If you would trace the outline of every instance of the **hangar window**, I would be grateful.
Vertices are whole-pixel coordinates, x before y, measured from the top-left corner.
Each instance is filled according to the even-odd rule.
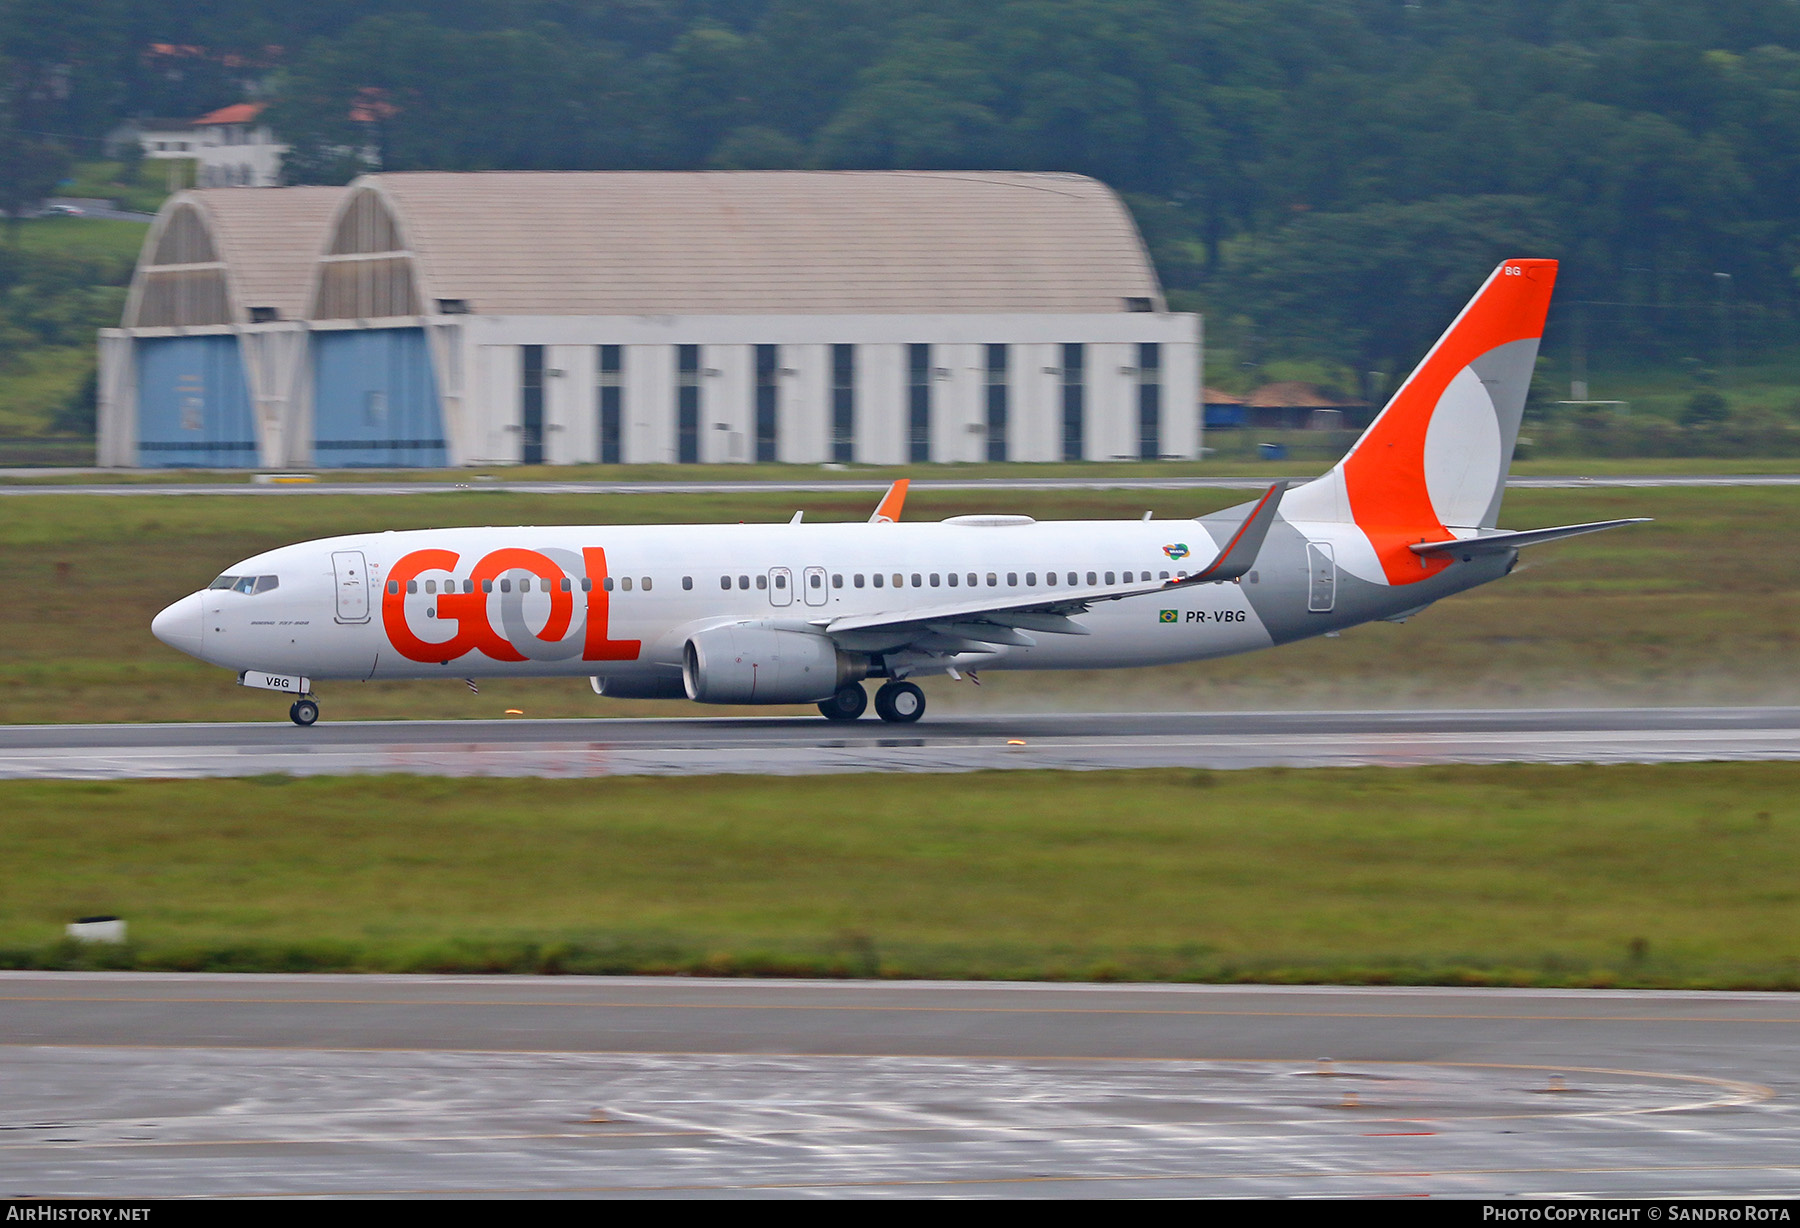
[[[986,459],[992,462],[1005,462],[1008,458],[1008,425],[1009,407],[1008,384],[1008,346],[1001,344],[989,344],[986,348]]]
[[[781,370],[777,345],[760,344],[755,346],[754,354],[755,372],[754,397],[755,419],[755,459],[759,462],[774,462],[778,459],[779,393],[778,378]]]
[[[832,369],[832,449],[834,462],[848,463],[854,460],[855,421],[855,346],[847,344],[836,344],[831,347]]]
[[[313,317],[323,319],[361,319],[421,314],[411,255],[387,205],[372,189],[361,189],[351,194],[338,216],[326,255],[322,257],[314,292]]]
[[[908,452],[910,461],[921,463],[930,461],[931,407],[931,381],[932,377],[931,348],[930,344],[912,344],[908,346],[909,356],[908,407]]]
[[[1155,459],[1161,451],[1161,357],[1159,343],[1139,343],[1138,377],[1139,455],[1141,459]]]

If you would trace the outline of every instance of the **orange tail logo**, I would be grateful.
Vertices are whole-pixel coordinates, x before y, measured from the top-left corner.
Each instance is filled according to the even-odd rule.
[[[1410,583],[1450,565],[1446,558],[1423,560],[1406,548],[1410,543],[1452,539],[1451,528],[1480,527],[1496,513],[1557,271],[1556,260],[1510,260],[1499,266],[1339,466],[1352,517],[1372,542],[1390,584]]]

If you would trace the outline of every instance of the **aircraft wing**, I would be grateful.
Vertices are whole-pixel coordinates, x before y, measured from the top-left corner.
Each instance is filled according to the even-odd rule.
[[[1519,531],[1485,531],[1473,537],[1446,541],[1410,544],[1410,550],[1422,556],[1463,553],[1484,554],[1620,527],[1625,525],[1648,522],[1651,518],[1631,518],[1540,529]]]
[[[1192,575],[1167,580],[1143,581],[1024,597],[1014,593],[908,610],[845,616],[818,622],[826,633],[852,649],[889,651],[901,647],[940,652],[977,651],[987,645],[1002,644],[1030,647],[1036,642],[1026,632],[1085,635],[1091,631],[1071,617],[1086,612],[1093,604],[1164,593],[1200,584],[1234,581],[1250,570],[1274,519],[1287,484],[1279,481],[1261,498],[1212,563]]]

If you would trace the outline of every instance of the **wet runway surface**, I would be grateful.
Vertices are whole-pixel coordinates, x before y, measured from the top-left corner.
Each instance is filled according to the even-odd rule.
[[[8,1193],[45,1195],[840,1196],[1561,1196],[1790,1194],[1800,1173],[1799,1001],[1790,995],[1428,989],[783,982],[576,978],[290,977],[0,973],[0,1057],[8,1093],[0,1104],[0,1176]]]
[[[0,727],[0,778],[109,778],[382,773],[564,777],[746,773],[788,775],[881,771],[932,772],[995,769],[1239,768],[1518,762],[1595,763],[1800,759],[1800,708],[1651,708],[1273,713],[1069,714],[932,718],[913,725],[888,725],[872,719],[840,725],[817,718],[652,719],[322,723],[307,730],[285,723]]]

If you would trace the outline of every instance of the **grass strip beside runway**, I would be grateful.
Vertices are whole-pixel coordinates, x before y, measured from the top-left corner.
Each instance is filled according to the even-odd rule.
[[[1535,547],[1507,579],[1439,604],[1403,626],[1381,623],[1266,653],[1153,670],[1064,674],[990,674],[983,689],[938,680],[926,682],[934,711],[1113,710],[1790,703],[1800,701],[1800,553],[1792,545],[1800,488],[1521,490],[1507,496],[1504,524],[1522,528],[1647,514],[1657,523]],[[580,496],[461,491],[386,498],[207,496],[125,499],[85,496],[9,501],[0,511],[0,556],[7,560],[8,598],[0,608],[0,723],[283,719],[286,698],[236,687],[231,672],[202,664],[153,640],[148,627],[156,611],[248,555],[282,544],[334,534],[440,525],[779,522],[803,506],[810,520],[865,520],[873,500],[863,493]],[[438,682],[324,684],[320,693],[326,719],[499,717],[507,708],[535,717],[718,714],[683,704],[597,699],[582,679],[486,681],[479,697],[449,678]],[[926,520],[967,512],[1011,511],[1052,518],[1139,516],[1146,507],[1171,522],[1243,501],[1243,492],[916,492],[907,518]]]
[[[958,776],[544,780],[346,779],[0,784],[0,965],[13,967],[623,973],[1800,988],[1800,764],[970,774]],[[127,947],[79,946],[60,939],[66,921],[100,913],[126,918]]]

